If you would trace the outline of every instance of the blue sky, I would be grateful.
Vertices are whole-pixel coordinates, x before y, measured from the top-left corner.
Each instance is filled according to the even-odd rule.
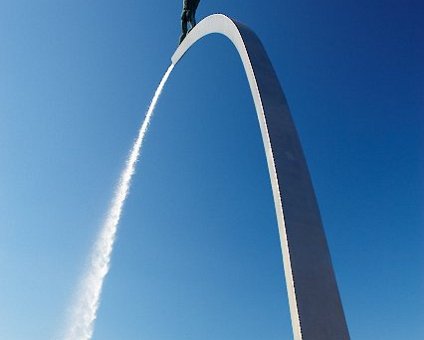
[[[159,80],[169,64],[179,36],[180,2],[134,1],[3,0],[0,9],[0,339],[55,339],[62,329],[76,285],[83,272],[89,250],[107,210],[119,173]],[[245,0],[223,1],[201,1],[197,19],[213,13],[224,13],[249,25],[262,40],[285,91],[302,142],[317,195],[352,339],[421,339],[424,335],[424,240],[423,223],[424,41],[423,6],[420,1],[270,1],[265,4]],[[230,42],[220,36],[209,36],[197,44],[174,70],[157,107],[122,218],[109,276],[106,280],[93,339],[290,339],[291,329],[271,190],[256,115],[240,60]]]

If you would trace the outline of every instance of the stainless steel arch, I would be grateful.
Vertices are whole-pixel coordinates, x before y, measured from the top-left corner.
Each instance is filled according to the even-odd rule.
[[[209,34],[216,33],[222,34],[231,40],[240,55],[249,83],[260,125],[271,181],[279,230],[294,338],[306,340],[340,340],[349,339],[349,335],[326,240],[315,195],[301,146],[284,94],[264,48],[257,36],[247,27],[219,13],[205,18],[190,32],[171,58],[174,66],[199,39]]]

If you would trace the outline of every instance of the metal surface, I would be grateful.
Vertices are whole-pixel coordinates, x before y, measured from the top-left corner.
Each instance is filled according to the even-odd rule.
[[[172,63],[176,64],[197,41],[208,34],[217,33],[222,34],[231,40],[240,55],[249,83],[260,125],[271,181],[279,230],[294,338],[306,340],[342,340],[350,338],[342,307],[317,203],[307,166],[292,118],[284,95],[273,68],[261,43],[255,34],[247,27],[223,15],[218,14],[207,17],[192,30],[178,48],[172,57]]]

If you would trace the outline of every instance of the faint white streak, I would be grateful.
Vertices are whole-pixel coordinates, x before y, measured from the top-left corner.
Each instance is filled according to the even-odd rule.
[[[157,102],[165,84],[174,66],[173,63],[168,69],[162,79],[154,95],[146,115],[120,177],[112,202],[105,221],[101,229],[92,251],[91,258],[87,272],[84,276],[80,284],[76,300],[71,311],[71,319],[65,337],[66,340],[87,340],[91,339],[93,333],[95,320],[100,301],[100,297],[104,280],[109,270],[111,257],[112,252],[118,225],[126,198],[129,192],[131,181],[140,152],[143,141]]]

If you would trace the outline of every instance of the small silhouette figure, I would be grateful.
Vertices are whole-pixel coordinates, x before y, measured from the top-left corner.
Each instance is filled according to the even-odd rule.
[[[191,26],[190,31],[196,24],[195,14],[200,1],[201,0],[183,0],[183,10],[181,16],[181,22],[182,34],[181,34],[179,43],[181,44],[188,32],[188,24],[189,22]]]

